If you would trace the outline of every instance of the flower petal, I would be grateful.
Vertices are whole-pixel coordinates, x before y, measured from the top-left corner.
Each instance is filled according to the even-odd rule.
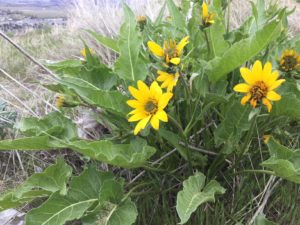
[[[270,75],[269,73],[269,77],[267,81],[266,80],[266,84],[268,87],[273,86],[273,85],[279,76],[279,72],[277,70],[273,71]]]
[[[248,93],[248,94],[244,96],[241,100],[241,104],[244,105],[249,101],[251,97],[251,93]]]
[[[143,103],[140,102],[136,100],[129,100],[126,102],[130,107],[134,108],[138,108],[143,107]]]
[[[270,91],[267,93],[267,97],[266,95],[267,99],[268,99],[272,101],[279,101],[281,98],[281,96],[274,91]]]
[[[178,52],[179,55],[183,54],[182,53],[182,51],[184,48],[189,42],[189,36],[187,36],[183,38],[178,44],[176,48]]]
[[[167,92],[169,93],[166,93],[162,94],[161,98],[159,99],[158,106],[158,110],[163,110],[168,104],[173,95],[174,94]]]
[[[262,80],[262,63],[259,60],[255,61],[255,62],[252,69],[253,76],[254,76],[256,81]]]
[[[272,108],[272,104],[271,103],[267,98],[263,98],[262,101],[263,104],[267,106],[268,110],[268,112],[271,112]]]
[[[171,58],[170,62],[175,65],[178,65],[180,62],[180,58]]]
[[[161,110],[156,113],[156,117],[160,120],[164,122],[168,122],[168,118],[167,113],[163,110]]]
[[[128,122],[133,122],[138,121],[147,117],[148,115],[144,112],[141,112],[137,113],[132,116],[128,119]]]
[[[140,131],[141,130],[145,128],[151,117],[152,116],[149,116],[145,118],[138,122],[134,130],[134,135],[137,135]]]
[[[150,87],[150,92],[151,96],[155,98],[157,101],[161,98],[162,94],[162,90],[161,88],[156,81],[153,81]]]
[[[138,80],[137,83],[139,91],[144,94],[144,98],[147,98],[150,94],[150,90],[148,86],[142,81],[140,80]]]
[[[247,83],[251,85],[252,85],[258,80],[255,80],[255,76],[253,76],[252,71],[245,67],[241,67],[243,68],[240,68],[240,71],[241,75],[245,81]]]
[[[128,89],[132,96],[137,99],[139,100],[143,100],[145,97],[145,95],[137,89],[131,86],[129,86]]]
[[[244,83],[239,84],[235,85],[233,89],[234,89],[234,91],[238,92],[245,93],[249,92],[250,88],[251,88],[248,84]]]
[[[266,83],[267,83],[270,77],[270,75],[272,72],[272,64],[269,62],[267,62],[264,66],[262,75],[263,79],[262,80]]]
[[[202,18],[206,18],[208,15],[208,8],[207,4],[203,1],[202,8]]]
[[[163,48],[153,41],[148,41],[147,45],[148,45],[149,50],[155,55],[159,57],[163,57],[164,56],[164,52]]]
[[[287,80],[284,79],[281,79],[277,80],[273,83],[271,87],[269,87],[269,91],[271,91],[275,89],[281,85],[281,84]]]
[[[158,130],[159,128],[159,120],[155,114],[151,119],[150,122],[152,126],[155,130]]]

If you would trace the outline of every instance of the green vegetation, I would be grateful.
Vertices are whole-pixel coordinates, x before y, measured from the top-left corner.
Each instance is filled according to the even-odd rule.
[[[25,153],[46,150],[52,154],[69,149],[81,162],[80,166],[70,163],[68,157],[60,158],[41,173],[35,173],[15,188],[0,195],[0,209],[17,208],[29,204],[25,225],[61,225],[70,223],[88,225],[104,224],[109,225],[162,225],[182,224],[195,225],[242,225],[287,224],[300,225],[300,144],[299,140],[300,100],[299,80],[300,74],[300,38],[288,36],[288,10],[274,3],[268,4],[263,0],[252,3],[252,14],[236,29],[230,29],[230,1],[215,0],[206,5],[203,1],[183,1],[179,8],[172,0],[167,0],[156,19],[136,16],[131,8],[124,3],[123,8],[125,16],[118,36],[112,38],[88,29],[89,38],[100,45],[112,55],[117,55],[116,60],[108,63],[84,42],[85,47],[80,58],[72,57],[56,62],[46,61],[45,65],[55,73],[47,80],[41,80],[40,84],[57,95],[56,104],[57,110],[41,116],[32,115],[21,118],[14,127],[20,134],[17,138],[0,141],[0,151],[20,150]],[[76,118],[81,110],[87,110],[101,128],[101,135],[84,138],[77,133],[81,127]],[[48,49],[59,48],[68,42],[68,36],[59,37]],[[24,66],[17,63],[15,73],[20,73],[20,66]],[[39,48],[43,50],[46,42],[42,42]],[[32,47],[31,52],[40,51]],[[49,31],[49,41],[53,38]],[[170,15],[166,17],[166,9]],[[59,40],[65,41],[58,45]]]

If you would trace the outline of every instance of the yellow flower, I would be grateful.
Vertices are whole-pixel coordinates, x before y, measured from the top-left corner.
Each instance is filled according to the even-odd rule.
[[[135,109],[128,114],[132,116],[127,120],[130,122],[134,122],[139,121],[136,126],[134,130],[134,134],[137,135],[141,130],[145,128],[149,121],[154,129],[157,130],[159,129],[159,121],[168,122],[168,118],[167,113],[163,110],[168,104],[169,100],[172,98],[173,94],[171,93],[163,93],[161,88],[155,80],[149,88],[142,80],[137,81],[138,89],[137,89],[129,85],[129,91],[135,99],[133,100],[128,100],[127,104],[131,107]]]
[[[215,14],[214,13],[210,13],[208,10],[208,8],[207,4],[203,1],[202,8],[202,22],[204,27],[208,27],[213,24],[215,23],[214,18]]]
[[[58,108],[60,108],[64,106],[65,104],[65,96],[63,95],[57,95],[55,99],[55,106]]]
[[[279,101],[282,97],[273,90],[279,87],[286,79],[278,79],[279,75],[278,71],[272,71],[272,64],[268,61],[262,68],[262,64],[260,61],[256,61],[253,66],[252,71],[247,68],[241,68],[240,71],[241,75],[246,83],[237,84],[234,88],[234,91],[243,93],[247,94],[241,99],[241,104],[244,105],[250,100],[250,105],[254,108],[256,108],[258,101],[267,106],[269,113],[273,107],[270,101]]]
[[[155,55],[164,59],[166,63],[170,63],[174,65],[178,65],[180,62],[180,58],[183,52],[184,47],[189,43],[189,36],[185,36],[177,45],[176,42],[173,40],[166,41],[164,42],[164,46],[163,48],[159,45],[153,41],[148,41],[147,45],[148,45],[149,50]]]
[[[80,53],[81,53],[81,54],[85,59],[87,55],[86,48],[83,48]],[[95,52],[93,49],[89,48],[89,50],[92,55],[96,53]]]
[[[280,68],[285,71],[287,72],[290,71],[297,69],[300,69],[300,55],[295,52],[294,50],[285,50],[282,55],[280,61]]]
[[[145,16],[137,16],[137,22],[140,23],[146,23],[147,19]]]
[[[163,71],[157,71],[157,72],[159,76],[157,77],[157,81],[162,82],[161,87],[162,88],[167,88],[168,93],[169,92],[172,92],[173,89],[176,85],[179,77],[179,73],[177,71],[175,74],[171,74]]]

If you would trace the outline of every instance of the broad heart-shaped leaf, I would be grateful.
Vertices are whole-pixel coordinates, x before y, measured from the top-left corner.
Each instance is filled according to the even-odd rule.
[[[87,30],[88,33],[95,38],[97,42],[113,51],[117,53],[119,53],[118,39],[114,39],[106,37],[90,30]]]
[[[181,13],[178,8],[173,1],[174,0],[167,0],[167,5],[170,15],[172,19],[172,23],[174,26],[175,27],[181,30],[185,30],[186,28],[185,19],[183,15]]]
[[[121,200],[119,204],[113,204],[109,202],[105,202],[97,207],[92,214],[89,215],[83,218],[82,221],[83,225],[133,225],[136,220],[138,213],[135,205],[131,200],[127,199],[127,200],[122,201]]]
[[[120,55],[117,61],[114,66],[116,74],[123,79],[132,81],[143,80],[147,77],[147,66],[144,60],[141,56],[141,52],[143,40],[139,31],[138,31],[136,19],[134,14],[128,6],[124,2],[123,6],[125,15],[125,23],[121,26],[119,39],[119,43]]]
[[[90,167],[83,172],[80,176],[73,178],[68,192],[66,196],[61,196],[57,191],[44,203],[38,208],[31,210],[26,216],[26,225],[62,225],[69,221],[81,218],[87,209],[88,209],[99,201],[99,191],[105,181],[114,179],[111,173],[102,172],[98,172],[94,167]]]
[[[176,209],[179,216],[181,220],[180,224],[185,224],[189,219],[192,213],[202,204],[209,201],[214,203],[216,194],[225,194],[225,189],[215,180],[210,181],[205,187],[205,182],[206,176],[199,172],[194,175],[189,177],[188,179],[183,182],[183,190],[178,193],[177,198]]]
[[[216,81],[227,75],[227,74],[240,66],[247,61],[251,59],[258,54],[269,44],[279,36],[281,32],[282,24],[281,16],[279,20],[275,20],[268,24],[264,26],[261,30],[257,31],[254,35],[246,39],[244,39],[232,45],[229,49],[225,51],[223,55],[215,58],[209,62],[207,67],[205,69],[208,76],[211,81]]]
[[[253,225],[279,225],[276,223],[272,222],[267,219],[266,219],[265,215],[261,214],[257,216],[255,220]]]
[[[267,160],[261,163],[261,165],[270,169],[274,171],[275,175],[287,180],[300,184],[300,149],[296,150],[292,150],[280,144],[272,138],[270,138],[270,139],[267,143],[267,145],[269,149],[271,157]]]
[[[0,210],[4,210],[10,208],[14,208],[26,203],[30,202],[36,198],[47,197],[52,193],[59,191],[62,195],[66,193],[66,184],[68,180],[72,173],[72,168],[68,165],[61,159],[58,159],[56,164],[52,165],[45,169],[42,173],[38,173],[34,174],[30,177],[22,184],[14,190],[11,191],[1,196],[0,197]]]
[[[77,138],[77,132],[75,124],[69,119],[65,117],[59,112],[52,112],[47,115],[43,118],[40,119],[35,117],[23,118],[16,126],[17,130],[18,129],[24,134],[28,136],[44,136],[45,134],[54,136],[58,138],[67,139],[72,139]]]
[[[38,137],[34,137],[24,138],[13,140],[8,140],[0,141],[0,150],[46,150],[56,149],[69,148],[93,159],[107,163],[116,166],[127,168],[136,168],[141,166],[156,152],[155,148],[148,146],[145,141],[136,140],[129,144],[114,144],[111,142],[106,140],[100,141],[74,140],[74,141],[52,139],[47,136],[40,136]]]
[[[72,77],[62,77],[59,81],[59,82],[75,92],[78,95],[85,101],[90,104],[110,110],[121,114],[124,115],[129,112],[129,107],[125,104],[128,99],[126,96],[122,95],[120,91],[108,91],[102,90],[87,82],[81,79]]]
[[[251,123],[248,119],[249,114],[251,110],[250,105],[242,106],[239,101],[235,101],[232,97],[230,103],[226,105],[225,110],[221,113],[224,115],[224,119],[222,120],[220,125],[215,132],[215,141],[217,145],[219,145],[225,142],[230,138],[234,138],[238,141],[241,136],[243,131],[249,130]]]
[[[121,167],[126,168],[135,168],[140,166],[144,164],[155,152],[155,148],[146,145],[146,141],[134,141],[130,144],[113,144],[109,141],[104,140],[102,141],[94,141],[90,142],[81,140],[81,141],[68,142],[67,147],[71,148],[74,150],[92,158],[112,165]]]
[[[299,98],[291,93],[286,93],[282,95],[282,99],[279,101],[274,103],[274,106],[272,110],[271,115],[278,116],[283,116],[288,117],[295,120],[300,121],[300,98]]]

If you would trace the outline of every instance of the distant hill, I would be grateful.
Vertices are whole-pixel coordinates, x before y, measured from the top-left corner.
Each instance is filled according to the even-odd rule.
[[[0,0],[0,4],[2,5],[17,6],[39,6],[43,7],[50,6],[62,6],[66,5],[71,4],[71,0]]]

